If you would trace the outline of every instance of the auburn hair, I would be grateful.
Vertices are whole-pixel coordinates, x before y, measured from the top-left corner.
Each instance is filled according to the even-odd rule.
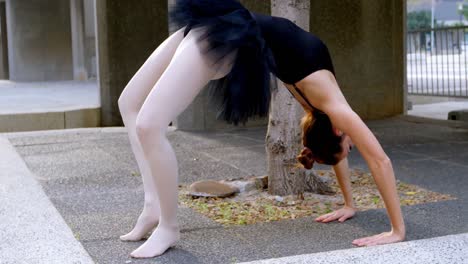
[[[340,161],[336,154],[342,153],[342,148],[341,144],[342,140],[342,136],[339,136],[334,133],[332,124],[328,116],[324,113],[318,110],[314,110],[312,111],[306,111],[306,114],[302,118],[300,124],[302,132],[302,143],[304,147],[300,154],[297,157],[298,161],[307,169],[311,169],[315,161],[329,165],[335,165]]]

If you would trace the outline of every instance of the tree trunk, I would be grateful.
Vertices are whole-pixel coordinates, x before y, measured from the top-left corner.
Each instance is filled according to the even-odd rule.
[[[300,123],[300,118],[304,115],[304,111],[302,107],[293,97],[280,80],[274,80],[273,85],[278,85],[278,88],[272,94],[272,101],[270,106],[269,123],[266,139],[266,147],[268,166],[268,190],[271,195],[280,195],[301,194],[305,191],[324,193],[331,192],[331,188],[311,171],[308,171],[298,164],[296,157],[299,153],[302,147]],[[272,15],[284,17],[289,19],[304,29],[309,29],[310,0],[272,0]]]

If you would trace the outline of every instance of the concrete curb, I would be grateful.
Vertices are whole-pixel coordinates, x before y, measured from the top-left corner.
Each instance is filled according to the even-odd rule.
[[[45,130],[30,131],[16,132],[0,132],[0,137],[9,138],[34,137],[39,136],[67,135],[74,134],[83,134],[106,133],[121,133],[126,132],[126,127],[93,127],[91,128],[75,128],[67,129]]]
[[[64,135],[77,134],[84,134],[107,133],[126,133],[127,129],[124,127],[92,127],[90,128],[73,128],[67,129],[45,130],[32,131],[14,132],[0,132],[0,136],[8,139],[13,138],[29,137],[44,136]],[[173,132],[178,129],[172,126],[168,126],[167,132]]]
[[[346,264],[350,264],[354,263],[361,264],[369,264],[390,263],[394,264],[427,263],[450,264],[456,264],[467,263],[468,257],[468,233],[463,234],[453,235],[398,243],[371,247],[340,250],[280,258],[240,263],[243,264],[285,264],[314,263],[319,264],[332,263],[337,264],[341,263]]]
[[[51,111],[44,110],[43,112],[15,113],[0,113],[0,132],[30,131],[35,130],[61,129],[85,127],[99,127],[101,123],[100,114],[101,109],[99,108],[92,108],[74,109]]]
[[[71,230],[44,192],[41,186],[34,178],[22,159],[8,140],[0,136],[0,217],[1,221],[0,230],[0,248],[1,256],[0,263],[95,263],[80,243],[76,240]]]

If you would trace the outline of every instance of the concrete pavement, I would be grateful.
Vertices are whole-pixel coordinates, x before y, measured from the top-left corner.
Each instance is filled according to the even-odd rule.
[[[439,102],[435,103],[423,104],[413,105],[413,109],[408,111],[409,115],[417,116],[421,117],[434,118],[442,120],[448,120],[448,113],[452,111],[462,110],[464,109],[468,109],[468,99],[467,101],[449,102]]]
[[[99,88],[96,81],[68,81],[46,82],[16,82],[5,80],[0,80],[0,132],[29,131],[85,127],[96,127],[100,125],[100,103]]]
[[[295,256],[240,263],[243,264],[302,264],[308,263],[321,264],[335,263],[333,264],[384,264],[389,263],[396,264],[419,263],[466,263],[468,259],[468,233],[463,234],[444,236],[435,238],[410,241],[373,247],[340,250]]]
[[[0,138],[0,214],[1,218],[0,233],[0,263],[54,263],[58,264],[67,263],[95,263],[83,247],[75,238],[72,231],[48,198],[35,178],[11,144],[4,138]]]
[[[118,236],[130,230],[140,212],[143,202],[143,190],[140,176],[133,176],[137,169],[124,128],[105,128],[16,133],[4,134],[22,157],[48,197],[86,251],[96,263],[230,263],[266,260],[282,264],[273,258],[291,257],[289,263],[302,263],[304,255],[323,260],[338,260],[336,255],[351,258],[358,254],[364,262],[381,255],[395,258],[413,253],[416,259],[423,260],[427,253],[445,245],[451,250],[450,257],[435,253],[438,263],[459,263],[460,258],[466,256],[466,235],[468,228],[468,125],[459,122],[433,121],[417,118],[395,118],[367,122],[392,160],[397,178],[405,182],[418,185],[427,189],[457,196],[456,200],[403,207],[407,230],[407,242],[369,249],[355,249],[351,243],[352,239],[390,230],[385,210],[380,209],[359,212],[354,218],[343,223],[320,224],[306,218],[225,228],[188,208],[178,208],[183,239],[175,247],[159,258],[144,260],[132,260],[128,254],[143,242],[120,242]],[[190,183],[200,179],[223,179],[266,174],[266,159],[264,147],[265,127],[199,133],[171,130],[168,135],[179,161],[180,183]],[[364,161],[358,152],[353,152],[350,158],[350,167],[367,169]],[[0,240],[0,248],[14,251],[8,243]],[[421,251],[412,250],[421,247]],[[1,165],[8,167],[8,162]]]

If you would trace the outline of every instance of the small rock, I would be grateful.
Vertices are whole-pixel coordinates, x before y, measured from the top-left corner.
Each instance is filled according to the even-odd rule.
[[[264,189],[268,188],[268,175],[263,175],[265,176],[254,177],[253,179],[255,182],[257,188],[260,189]]]
[[[250,180],[234,180],[236,181],[226,182],[222,182],[234,188],[236,188],[240,191],[239,192],[245,193],[243,192],[248,192],[256,189],[256,185],[254,181]]]
[[[193,196],[202,197],[219,197],[221,198],[230,196],[235,193],[239,192],[238,188],[231,186],[227,184],[211,180],[207,180],[205,181],[199,181],[194,183],[190,185],[189,191],[189,195]]]
[[[268,184],[268,176],[261,176],[259,177],[252,177],[248,179],[243,179],[243,178],[235,180],[230,180],[220,181],[233,187],[238,188],[241,193],[254,191],[257,190],[261,190],[267,188]]]
[[[284,200],[284,198],[280,196],[275,196],[275,200],[278,202],[283,202]]]

